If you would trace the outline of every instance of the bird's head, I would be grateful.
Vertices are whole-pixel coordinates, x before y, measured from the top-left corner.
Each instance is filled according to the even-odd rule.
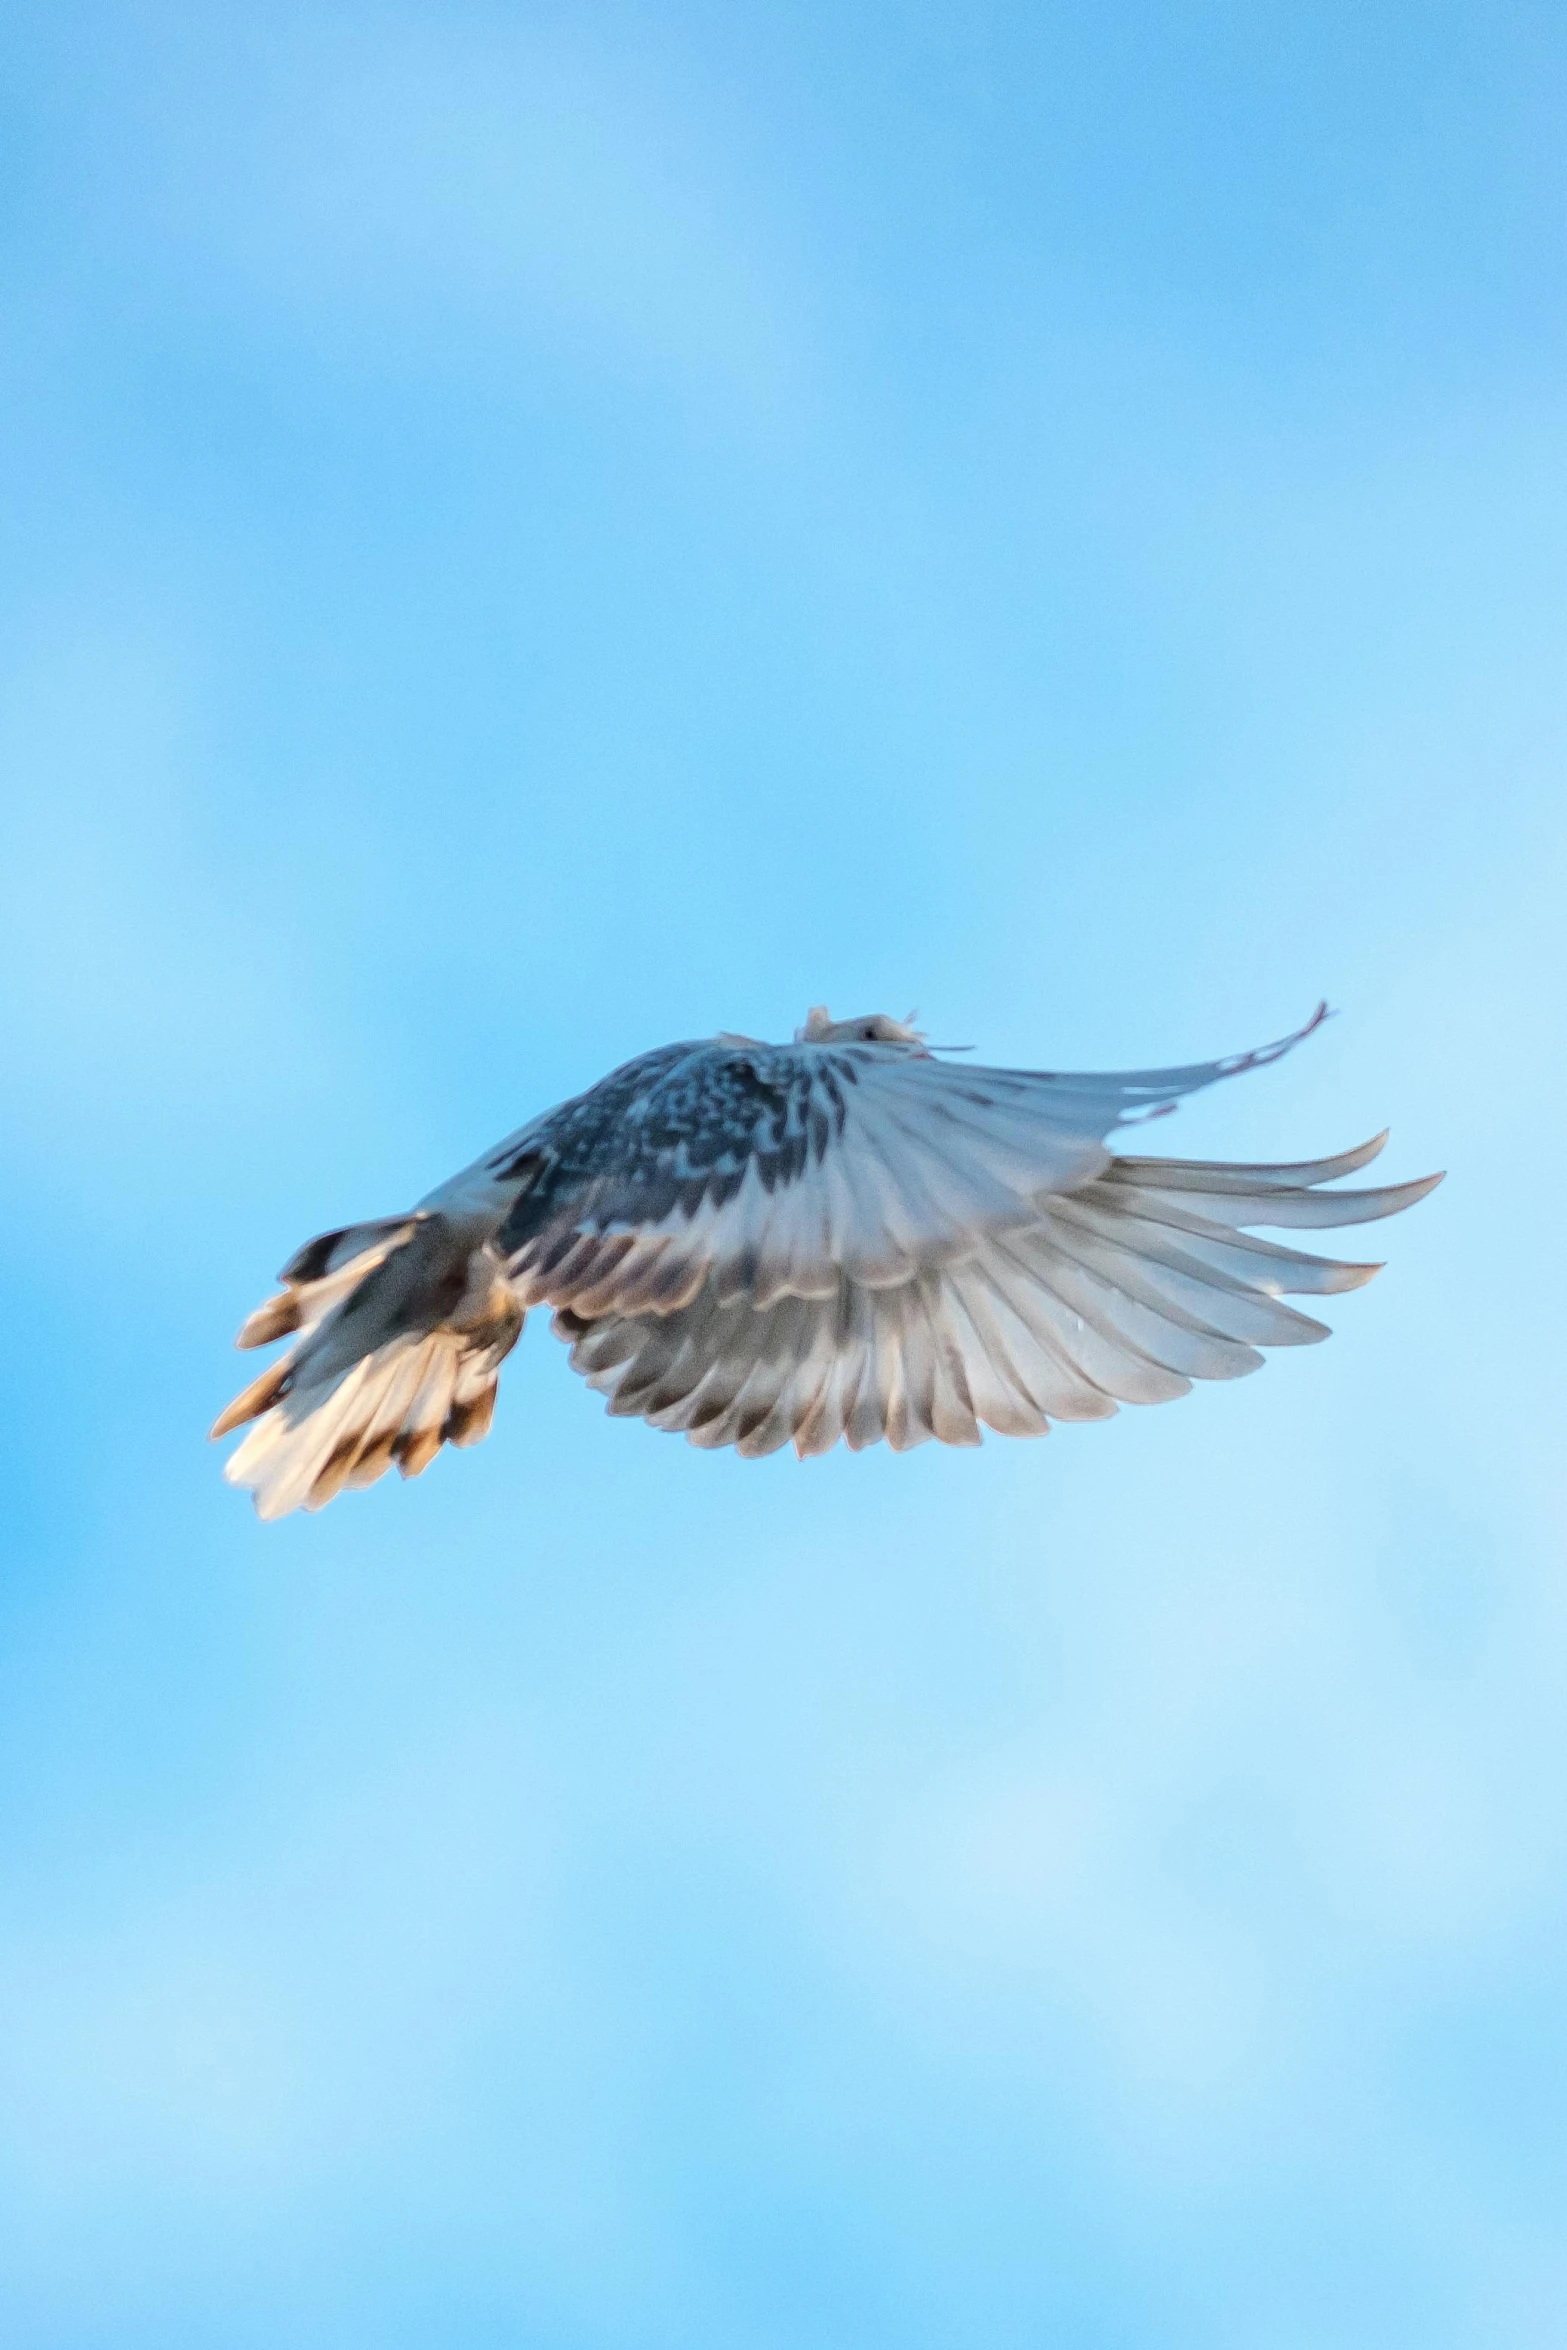
[[[864,1016],[834,1023],[826,1006],[815,1006],[809,1011],[806,1023],[795,1034],[795,1043],[877,1042],[922,1047],[925,1041],[924,1034],[913,1025],[915,1015],[912,1011],[904,1023],[881,1014]]]

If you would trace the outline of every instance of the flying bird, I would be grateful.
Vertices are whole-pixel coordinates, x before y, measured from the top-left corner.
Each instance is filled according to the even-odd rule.
[[[650,1051],[525,1126],[405,1213],[330,1231],[301,1247],[237,1337],[241,1348],[297,1340],[218,1417],[214,1438],[252,1422],[224,1472],[271,1519],[375,1481],[393,1464],[416,1476],[444,1444],[471,1445],[489,1431],[500,1367],[534,1306],[548,1306],[575,1368],[620,1414],[755,1458],[792,1442],[801,1457],[848,1445],[978,1444],[981,1426],[1020,1436],[1185,1394],[1195,1379],[1230,1379],[1260,1367],[1259,1348],[1315,1343],[1329,1330],[1282,1299],[1359,1288],[1380,1266],[1335,1261],[1252,1236],[1252,1228],[1340,1227],[1395,1214],[1427,1195],[1441,1176],[1368,1189],[1324,1189],[1375,1159],[1387,1136],[1319,1161],[1263,1166],[1116,1154],[1109,1138],[1199,1089],[1277,1060],[1327,1017],[1324,1005],[1294,1036],[1210,1063],[1154,1071],[1076,1074],[986,1068],[939,1056],[912,1024],[877,1015],[836,1022],[819,1006],[787,1046],[727,1034]]]

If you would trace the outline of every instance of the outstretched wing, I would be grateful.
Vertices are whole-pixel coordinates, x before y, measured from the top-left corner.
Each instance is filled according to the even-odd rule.
[[[631,1064],[490,1156],[490,1180],[529,1178],[494,1242],[523,1301],[548,1303],[585,1319],[681,1314],[705,1297],[709,1310],[765,1312],[792,1300],[831,1304],[845,1283],[870,1293],[896,1292],[1035,1226],[1046,1204],[1106,1175],[1112,1160],[1104,1138],[1132,1119],[1165,1110],[1183,1095],[1281,1056],[1323,1016],[1320,1010],[1306,1030],[1250,1053],[1176,1069],[1077,1075],[964,1067],[903,1043],[838,1041],[779,1047],[733,1041],[674,1047]]]
[[[1381,1136],[1356,1151],[1310,1164],[1269,1167],[1115,1157],[1098,1176],[1042,1203],[1027,1223],[973,1233],[968,1247],[894,1285],[867,1286],[841,1271],[830,1294],[776,1294],[762,1307],[728,1294],[714,1273],[679,1311],[587,1315],[579,1306],[557,1310],[553,1327],[571,1346],[571,1361],[618,1415],[640,1416],[706,1447],[734,1444],[743,1455],[764,1455],[792,1440],[801,1456],[828,1450],[842,1438],[855,1450],[885,1438],[901,1450],[934,1437],[951,1444],[979,1443],[981,1422],[1004,1434],[1044,1434],[1051,1420],[1103,1419],[1125,1402],[1154,1403],[1188,1392],[1194,1379],[1233,1379],[1261,1365],[1260,1347],[1319,1342],[1327,1327],[1282,1302],[1282,1292],[1326,1294],[1361,1286],[1379,1267],[1325,1259],[1250,1236],[1247,1226],[1341,1226],[1393,1214],[1424,1196],[1441,1177],[1371,1190],[1330,1192],[1319,1187],[1366,1164],[1383,1145]]]

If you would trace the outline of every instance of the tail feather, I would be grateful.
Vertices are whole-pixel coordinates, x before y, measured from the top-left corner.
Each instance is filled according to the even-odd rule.
[[[360,1259],[374,1248],[378,1262],[396,1242],[406,1238],[418,1216],[408,1215],[367,1221],[318,1236],[296,1251],[277,1277],[287,1285],[312,1287],[359,1263]]]
[[[451,1416],[458,1365],[452,1349],[430,1348],[418,1390],[407,1412],[395,1451],[401,1473],[405,1478],[420,1475],[447,1439],[447,1428]]]
[[[317,1510],[342,1489],[372,1484],[395,1462],[405,1477],[419,1474],[445,1442],[472,1444],[488,1432],[498,1371],[523,1327],[524,1311],[487,1242],[477,1244],[442,1216],[427,1214],[352,1228],[307,1245],[284,1270],[285,1289],[247,1319],[238,1343],[250,1346],[299,1331],[297,1346],[244,1390],[214,1423],[214,1437],[254,1422],[224,1468],[229,1482],[251,1489],[259,1515],[273,1519],[300,1507]]]
[[[251,1312],[234,1342],[241,1349],[255,1348],[297,1331],[310,1332],[387,1258],[394,1246],[408,1239],[420,1218],[387,1219],[322,1236],[297,1252],[279,1276],[285,1288]]]
[[[289,1383],[289,1364],[286,1360],[273,1364],[234,1399],[219,1416],[210,1431],[210,1438],[218,1439],[263,1413],[279,1399]]]
[[[487,1383],[474,1386],[470,1392],[459,1392],[447,1420],[445,1431],[447,1441],[458,1447],[469,1447],[481,1441],[489,1433],[497,1394],[497,1380],[491,1375]]]

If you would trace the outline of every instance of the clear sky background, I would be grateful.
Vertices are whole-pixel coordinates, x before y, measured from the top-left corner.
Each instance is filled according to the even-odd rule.
[[[5,1455],[0,1590],[0,2337],[37,2350],[1553,2350],[1567,2335],[1567,1630],[1561,1478],[1563,896],[1567,875],[1567,13],[1495,0],[1070,4],[15,5],[0,38],[0,1155]],[[1003,1063],[1111,1068],[1203,1057],[1278,1035],[1325,993],[1344,1015],[1287,1062],[1182,1109],[1160,1148],[1297,1157],[1391,1126],[1390,1175],[1452,1169],[1433,1201],[1369,1238],[1389,1271],[1332,1311],[1337,1337],[1244,1383],[1030,1444],[746,1464],[604,1417],[540,1322],[510,1362],[490,1443],[310,1517],[259,1528],[203,1433],[243,1372],[228,1339],[302,1237],[407,1202],[534,1111],[668,1038],[884,1008]]]

